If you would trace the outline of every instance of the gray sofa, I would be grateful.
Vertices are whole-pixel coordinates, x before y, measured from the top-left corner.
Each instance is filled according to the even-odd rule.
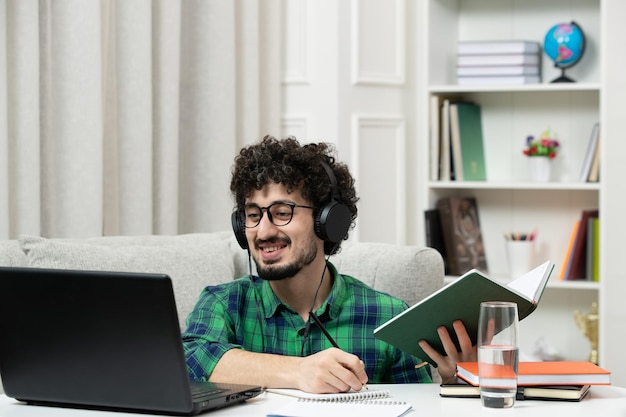
[[[241,249],[230,231],[222,232],[185,234],[173,236],[154,235],[148,236],[115,236],[78,239],[50,239],[34,236],[21,236],[16,240],[0,241],[0,265],[52,268],[168,273],[172,278],[181,328],[187,316],[194,306],[200,292],[205,286],[224,282],[248,274],[250,266],[247,252]],[[340,253],[331,257],[330,261],[343,273],[357,277],[374,288],[401,298],[411,305],[443,286],[444,273],[442,259],[438,252],[430,248],[379,243],[364,243],[344,242]]]

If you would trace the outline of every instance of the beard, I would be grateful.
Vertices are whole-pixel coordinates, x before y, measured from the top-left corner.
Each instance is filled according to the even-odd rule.
[[[310,244],[297,252],[294,260],[286,265],[274,265],[270,263],[262,263],[257,260],[256,257],[253,257],[257,268],[258,275],[263,279],[269,281],[277,281],[293,277],[297,274],[306,266],[311,264],[317,256],[317,247],[314,240],[310,240]],[[288,245],[291,243],[290,239],[274,239],[273,242],[279,241]]]

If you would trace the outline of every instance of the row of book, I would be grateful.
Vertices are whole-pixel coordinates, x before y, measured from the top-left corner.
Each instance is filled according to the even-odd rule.
[[[481,108],[479,104],[437,95],[432,95],[431,100],[431,169],[430,176],[432,181],[485,181],[487,178],[483,140],[482,117]]]
[[[542,50],[538,42],[523,40],[505,40],[503,41],[462,41],[458,43],[457,60],[457,84],[462,85],[513,84],[528,84],[541,82],[541,56]]]
[[[436,208],[425,210],[425,237],[426,245],[435,249],[442,255],[446,275],[459,276],[474,268],[484,272],[488,271],[487,258],[479,218],[477,200],[473,197],[443,197],[437,201]],[[599,210],[595,209],[582,210],[580,218],[575,221],[571,231],[566,251],[558,278],[562,280],[585,280],[598,282],[599,278]]]
[[[585,154],[579,178],[581,182],[598,182],[599,178],[600,152],[600,128],[599,123],[594,123]]]
[[[430,171],[429,175],[431,181],[487,181],[487,175],[482,122],[482,113],[480,104],[449,96],[432,95],[430,106]],[[595,123],[592,128],[584,156],[579,177],[580,182],[598,182],[600,171],[600,123]]]
[[[598,282],[599,278],[598,258],[599,256],[599,210],[595,209],[583,210],[580,218],[576,220],[572,228],[566,251],[559,276],[559,280],[585,280]]]

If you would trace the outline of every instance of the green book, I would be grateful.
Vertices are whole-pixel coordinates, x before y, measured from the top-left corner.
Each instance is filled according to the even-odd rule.
[[[586,250],[586,263],[585,278],[590,281],[594,281],[594,263],[595,241],[595,223],[594,221],[597,216],[592,216],[588,217],[587,222],[586,245],[585,252]]]
[[[488,277],[475,268],[406,310],[374,330],[375,337],[423,360],[435,365],[434,361],[425,354],[418,344],[419,340],[425,340],[434,348],[445,355],[443,346],[437,332],[437,328],[442,325],[446,327],[458,350],[459,346],[452,323],[459,318],[464,324],[473,343],[476,344],[480,307],[480,303],[486,301],[508,301],[517,303],[519,320],[525,318],[536,309],[554,267],[551,261],[546,262],[509,283],[503,283]]]
[[[599,217],[594,218],[593,233],[594,238],[593,243],[593,275],[592,277],[594,282],[599,282]]]
[[[465,102],[458,102],[451,105],[450,110],[452,146],[452,150],[455,167],[455,172],[460,172],[456,178],[458,180],[469,181],[484,181],[487,179],[486,172],[483,139],[481,109],[478,104]]]

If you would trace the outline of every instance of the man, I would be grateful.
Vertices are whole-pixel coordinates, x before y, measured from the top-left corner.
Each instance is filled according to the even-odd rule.
[[[355,182],[346,166],[335,161],[332,146],[322,143],[301,146],[294,138],[279,140],[267,135],[261,142],[242,149],[236,158],[230,186],[237,207],[233,217],[233,227],[240,245],[248,250],[256,265],[259,276],[248,276],[220,285],[206,288],[188,319],[188,327],[183,337],[188,368],[191,379],[253,384],[268,387],[294,388],[309,392],[324,393],[360,390],[367,383],[432,382],[428,367],[415,367],[423,361],[373,337],[373,330],[407,308],[406,302],[374,290],[354,278],[340,274],[325,256],[337,251],[357,215]],[[438,364],[443,378],[452,377],[458,360],[475,360],[475,351],[462,324],[458,322],[455,327],[463,351],[458,352],[443,326],[440,334],[448,356],[441,355],[426,344],[422,347]]]

